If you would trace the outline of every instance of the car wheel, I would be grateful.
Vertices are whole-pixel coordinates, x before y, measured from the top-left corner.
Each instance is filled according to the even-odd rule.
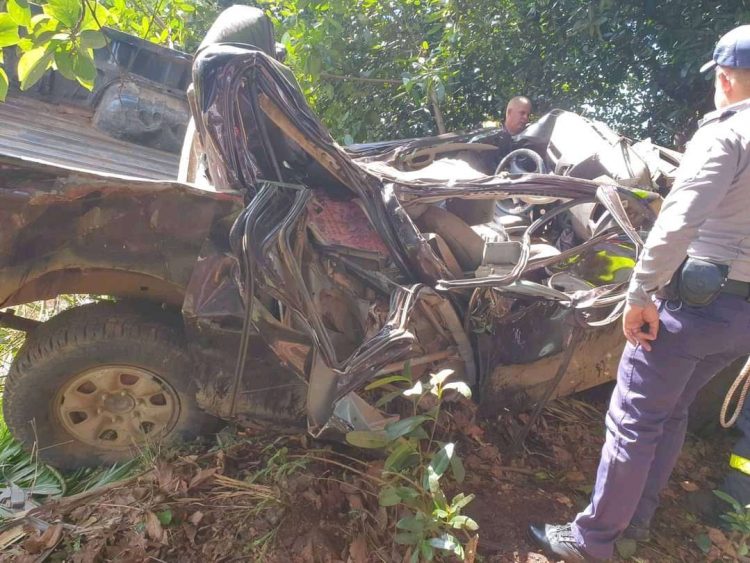
[[[29,450],[35,448],[42,461],[67,469],[123,461],[131,458],[146,447],[188,440],[217,431],[221,425],[217,419],[200,410],[195,399],[196,387],[192,380],[194,366],[186,350],[178,316],[125,303],[99,302],[68,310],[54,317],[29,334],[18,354],[7,377],[3,400],[4,418],[11,432]]]

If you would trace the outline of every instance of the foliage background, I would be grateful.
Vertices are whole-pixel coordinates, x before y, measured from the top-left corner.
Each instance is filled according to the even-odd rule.
[[[398,136],[415,136],[436,132],[434,110],[429,102],[429,90],[434,90],[449,130],[473,128],[484,120],[501,117],[505,104],[514,95],[528,95],[533,101],[537,115],[557,106],[601,118],[635,139],[650,136],[667,145],[683,141],[701,115],[712,108],[710,77],[698,75],[698,67],[710,58],[716,39],[734,26],[750,22],[750,3],[746,0],[502,0],[299,0],[281,3],[266,0],[261,3],[272,13],[290,54],[289,61],[299,75],[319,113],[336,134],[359,141]],[[342,76],[384,80],[388,82],[345,81]]]
[[[701,64],[710,58],[717,37],[737,25],[750,22],[750,0],[387,0],[258,0],[243,3],[260,6],[273,18],[279,38],[288,50],[287,62],[299,77],[311,104],[336,137],[346,143],[432,134],[440,131],[473,129],[488,119],[501,119],[505,103],[514,95],[527,95],[533,100],[537,116],[556,106],[600,118],[632,138],[651,137],[664,145],[682,145],[703,113],[712,109],[710,78],[697,73]],[[28,26],[27,0],[5,0],[5,12],[0,14],[0,48],[19,48],[27,57],[23,71],[34,79],[40,70],[34,62],[58,69],[90,88],[91,82],[90,47],[101,45],[101,38],[89,32],[97,28],[87,13],[97,12],[97,21],[162,44],[192,51],[219,10],[234,3],[228,0],[45,0],[43,10],[54,22],[38,29],[39,21],[16,34],[12,26]]]

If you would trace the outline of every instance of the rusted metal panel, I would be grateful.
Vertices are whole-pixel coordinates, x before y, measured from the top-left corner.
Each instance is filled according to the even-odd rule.
[[[0,307],[50,297],[64,292],[108,294],[164,301],[179,305],[202,244],[211,231],[221,225],[222,218],[227,217],[225,230],[242,204],[237,196],[202,190],[180,183],[104,175],[63,168],[7,156],[0,156]]]
[[[86,110],[51,104],[29,97],[15,96],[11,94],[4,103],[0,103],[0,154],[44,161],[52,164],[107,173],[153,179],[177,179],[179,155],[174,154],[114,139],[95,129],[91,124],[91,116]]]

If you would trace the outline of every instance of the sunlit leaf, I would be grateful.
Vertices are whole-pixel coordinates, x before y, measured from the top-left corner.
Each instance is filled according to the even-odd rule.
[[[446,443],[435,453],[429,465],[429,466],[435,473],[439,477],[443,475],[450,464],[450,461],[454,454],[455,444],[451,443]]]
[[[0,48],[17,44],[20,39],[18,31],[18,25],[8,13],[0,13]]]
[[[9,14],[16,23],[26,27],[30,26],[31,18],[31,10],[27,0],[7,0],[6,8]]]
[[[452,518],[450,522],[451,527],[458,529],[463,529],[471,531],[475,531],[479,529],[478,524],[472,519],[467,516],[459,515]]]
[[[410,379],[409,379],[402,375],[393,375],[391,376],[383,377],[371,383],[365,387],[365,390],[370,390],[374,389],[393,383],[398,382],[402,382],[411,383]]]
[[[431,382],[434,384],[441,384],[449,377],[454,374],[454,370],[450,369],[444,369],[430,376]]]
[[[47,14],[43,13],[41,14],[37,14],[31,17],[30,24],[31,30],[35,29],[38,25],[48,21],[52,18]]]
[[[466,506],[475,498],[474,494],[465,495],[464,493],[459,493],[452,499],[451,506],[454,511],[458,511]]]
[[[48,52],[46,48],[42,47],[38,47],[24,53],[19,60],[18,65],[18,76],[20,83],[20,89],[26,90],[35,84],[43,75],[52,61],[54,56],[53,52]]]
[[[421,395],[424,391],[424,387],[422,381],[417,381],[412,387],[404,391],[403,394],[406,397],[417,396]]]
[[[471,398],[472,394],[471,388],[464,382],[457,381],[459,382],[450,382],[444,385],[443,388],[445,391],[450,389],[454,390],[462,395],[467,398]]]
[[[0,68],[0,102],[5,101],[7,94],[9,86],[9,81],[6,73],[3,68]]]
[[[429,544],[433,547],[446,551],[452,552],[459,557],[463,557],[463,548],[456,538],[450,534],[444,534],[438,538],[433,538],[429,540]]]
[[[114,23],[116,27],[119,27],[113,17],[109,11],[101,4],[97,2],[93,2],[91,3],[86,3],[86,8],[80,28],[80,30],[98,30],[102,27],[111,23]]]
[[[82,14],[82,3],[78,0],[49,0],[43,7],[44,12],[60,22],[68,28],[73,29],[78,24]]]

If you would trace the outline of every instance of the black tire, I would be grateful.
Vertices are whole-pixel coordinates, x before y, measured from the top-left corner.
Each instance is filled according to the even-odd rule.
[[[30,333],[16,357],[6,380],[3,402],[4,418],[11,432],[29,450],[36,447],[41,460],[57,467],[68,469],[122,461],[132,458],[145,443],[172,444],[216,432],[221,426],[219,420],[200,410],[196,401],[196,387],[192,379],[194,366],[186,350],[179,317],[155,308],[123,303],[99,302],[64,311]],[[112,412],[108,402],[104,412],[87,404],[81,408],[84,414],[64,414],[71,408],[70,393],[76,393],[85,401],[103,401],[103,397],[86,395],[94,393],[123,400],[115,405],[118,422],[122,428],[122,438],[115,431],[105,430],[101,440],[98,421]],[[125,385],[132,385],[133,376],[117,375],[121,367],[143,375],[137,381],[139,392],[151,393],[151,400],[140,398],[138,403],[124,392],[104,392],[109,380],[95,379],[102,373],[117,383],[126,376]],[[138,404],[148,413],[158,409],[162,401],[167,409],[166,422],[159,422],[159,436],[143,436],[142,444],[134,444],[132,428],[147,432],[150,422],[144,422]],[[90,411],[92,419],[87,423],[94,435],[88,443],[77,436],[76,419],[88,420]],[[89,372],[102,388],[91,391],[85,380]],[[109,433],[113,432],[120,445],[116,448]],[[85,382],[75,388],[82,376]],[[127,436],[129,446],[123,445]],[[61,417],[71,417],[63,422]]]

